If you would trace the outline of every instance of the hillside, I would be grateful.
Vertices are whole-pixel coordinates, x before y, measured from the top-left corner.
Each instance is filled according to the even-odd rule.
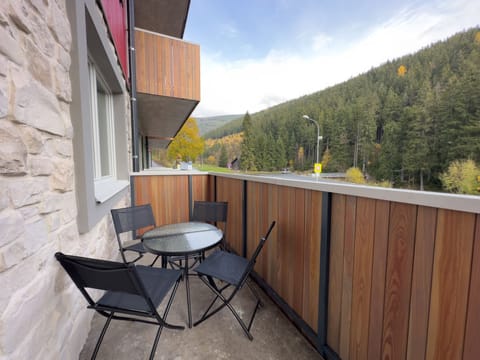
[[[471,159],[480,164],[480,28],[474,28],[427,47],[414,54],[390,61],[350,80],[319,92],[290,101],[251,115],[252,127],[251,151],[255,154],[255,167],[259,170],[281,169],[287,165],[299,170],[311,168],[316,155],[316,126],[301,117],[305,114],[318,121],[323,139],[319,146],[325,171],[343,171],[352,166],[359,167],[371,177],[381,180],[388,180],[399,186],[417,188],[425,183],[428,188],[437,189],[440,185],[439,176],[454,160]],[[241,127],[241,118],[216,129],[218,133],[230,134],[238,132]]]
[[[242,115],[222,115],[224,116],[202,117],[198,117],[196,118],[199,129],[200,135],[203,136],[208,133],[219,128],[233,120],[237,119],[242,117]],[[211,136],[206,137],[210,138]]]

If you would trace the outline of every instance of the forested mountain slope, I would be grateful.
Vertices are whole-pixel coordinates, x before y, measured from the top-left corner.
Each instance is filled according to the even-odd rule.
[[[480,164],[480,28],[475,28],[455,35],[445,41],[434,44],[416,53],[391,61],[336,86],[279,105],[251,115],[249,150],[255,154],[255,167],[259,170],[271,170],[283,168],[288,164],[297,169],[310,169],[315,157],[316,137],[316,125],[301,117],[305,114],[318,121],[323,139],[320,144],[324,167],[328,171],[343,171],[355,165],[376,179],[408,183],[418,183],[421,177],[432,186],[439,186],[438,176],[455,159],[471,159]]]
[[[219,136],[212,136],[215,134],[215,130],[219,128],[223,128],[227,124],[231,123],[234,119],[241,119],[243,115],[219,115],[221,116],[201,117],[196,117],[197,124],[199,129],[200,135],[206,138],[214,138]],[[209,134],[213,131],[213,135]]]

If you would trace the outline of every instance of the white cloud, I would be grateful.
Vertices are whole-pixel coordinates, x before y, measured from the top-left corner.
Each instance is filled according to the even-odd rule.
[[[253,113],[294,98],[317,91],[346,80],[385,62],[416,51],[436,41],[445,39],[457,32],[477,25],[480,12],[480,1],[459,0],[439,3],[436,7],[424,6],[414,9],[403,9],[397,16],[371,28],[363,38],[355,39],[355,33],[350,37],[351,44],[336,52],[329,48],[335,42],[328,35],[318,34],[313,37],[310,54],[293,54],[272,50],[265,58],[258,60],[242,60],[231,62],[220,62],[219,58],[202,53],[201,84],[201,101],[194,112],[194,116],[208,116],[226,114],[241,114],[247,111]],[[327,47],[330,51],[321,53]]]
[[[312,49],[316,52],[317,52],[323,49],[332,42],[332,38],[326,34],[321,33],[314,36],[313,39]]]
[[[233,24],[229,23],[225,23],[220,26],[220,29],[222,33],[222,34],[229,38],[235,38],[238,34],[238,30]]]

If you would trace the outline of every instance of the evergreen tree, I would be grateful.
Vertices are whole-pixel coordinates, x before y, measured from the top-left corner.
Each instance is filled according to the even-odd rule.
[[[283,141],[280,137],[276,142],[274,157],[274,168],[278,170],[278,169],[282,169],[289,166],[288,165],[287,159],[286,157],[285,146]]]
[[[221,147],[219,159],[218,166],[223,167],[227,167],[228,163],[228,157],[226,148],[223,144]]]
[[[254,137],[254,133],[251,118],[248,112],[244,116],[242,125],[243,131],[243,141],[241,147],[241,154],[240,165],[241,169],[245,171],[250,170],[256,170],[255,161]]]
[[[480,54],[480,28],[477,27],[430,46],[414,54],[390,61],[350,80],[322,91],[281,104],[252,115],[246,114],[242,121],[244,136],[241,152],[241,169],[274,169],[283,168],[282,163],[291,163],[296,170],[310,169],[316,157],[316,130],[314,125],[302,118],[302,114],[310,114],[321,124],[322,146],[328,148],[329,161],[325,168],[332,172],[345,171],[354,164],[379,180],[390,180],[397,186],[404,186],[406,179],[410,178],[411,183],[440,188],[440,176],[454,160],[471,159],[480,164]]]

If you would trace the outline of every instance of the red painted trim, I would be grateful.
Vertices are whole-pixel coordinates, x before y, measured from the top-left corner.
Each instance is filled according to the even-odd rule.
[[[127,0],[100,0],[101,7],[107,22],[108,27],[112,38],[123,73],[128,83],[128,65],[127,58],[128,60],[127,43]]]

